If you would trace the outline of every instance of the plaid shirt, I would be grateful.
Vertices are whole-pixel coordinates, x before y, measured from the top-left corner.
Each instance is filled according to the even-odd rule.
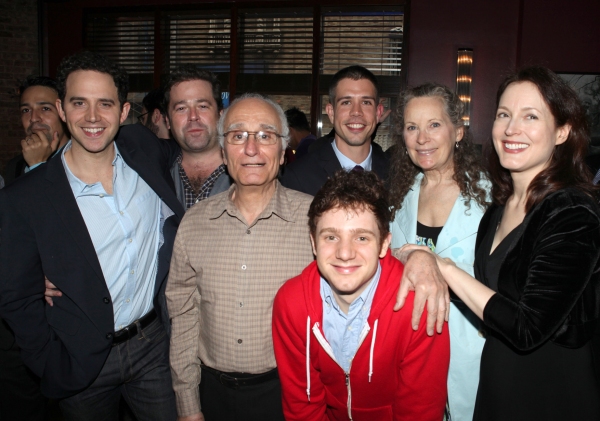
[[[216,181],[225,171],[225,165],[223,164],[216,168],[205,181],[201,187],[200,191],[196,194],[182,165],[182,156],[181,152],[177,159],[179,174],[184,186],[186,209],[188,209],[200,201],[209,197],[211,191]]]
[[[264,373],[276,367],[271,331],[271,317],[274,298],[280,286],[287,280],[299,274],[313,259],[309,235],[307,216],[312,197],[299,192],[287,189],[277,183],[276,191],[267,206],[255,221],[248,225],[231,200],[236,185],[232,185],[227,194],[214,196],[192,207],[186,214],[179,228],[175,242],[166,293],[168,308],[172,323],[170,360],[179,416],[187,416],[200,411],[199,391],[198,386],[201,374],[200,361],[210,367],[226,372]]]

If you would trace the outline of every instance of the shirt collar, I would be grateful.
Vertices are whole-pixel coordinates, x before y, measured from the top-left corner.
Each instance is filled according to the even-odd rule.
[[[271,199],[264,210],[262,211],[257,220],[267,218],[273,214],[286,221],[287,222],[295,222],[294,217],[294,212],[292,206],[292,200],[288,197],[286,189],[280,184],[278,180],[275,180],[275,191]],[[239,217],[239,211],[236,207],[232,199],[233,194],[236,188],[235,182],[229,189],[226,195],[222,195],[220,198],[220,203],[215,204],[214,211],[210,217],[210,219],[215,219],[226,213],[234,217]]]
[[[60,156],[67,176],[68,181],[76,197],[88,194],[97,194],[98,186],[104,193],[104,189],[99,182],[92,184],[86,184],[73,174],[68,165],[65,158],[65,154],[72,146],[72,140],[69,140],[67,144],[63,148]],[[116,143],[114,143],[115,156],[112,162],[113,168],[118,166],[121,170],[125,167],[125,163],[121,156]]]
[[[366,303],[369,307],[372,303],[375,291],[377,287],[381,273],[381,264],[378,262],[378,267],[376,272],[369,284],[361,294],[361,295],[354,300],[349,307],[351,309],[357,306],[361,306]],[[346,317],[346,315],[340,308],[333,294],[330,284],[322,277],[320,279],[321,297],[331,305],[338,313],[344,317]]]
[[[372,143],[370,146],[369,153],[367,157],[364,161],[360,163],[356,163],[352,160],[344,155],[338,148],[334,138],[332,145],[334,152],[339,161],[341,166],[344,170],[349,171],[353,169],[356,165],[360,165],[363,169],[367,171],[371,171],[372,165],[371,166],[372,160]]]

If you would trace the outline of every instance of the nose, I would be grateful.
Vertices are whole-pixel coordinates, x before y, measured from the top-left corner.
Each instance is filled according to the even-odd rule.
[[[350,111],[351,115],[357,115],[355,116],[362,115],[362,110],[360,101],[357,101],[352,103],[351,109]]]
[[[427,130],[418,130],[417,138],[417,142],[419,145],[423,145],[428,142],[428,137],[426,131]]]
[[[508,137],[509,136],[516,134],[519,132],[519,125],[517,120],[512,118],[510,118],[505,129],[505,133]]]
[[[93,123],[99,120],[99,116],[97,114],[96,110],[94,106],[89,106],[88,109],[86,117],[86,120],[92,123]]]
[[[190,121],[198,121],[198,112],[196,108],[194,107],[190,107],[189,118]]]
[[[37,122],[41,121],[41,110],[37,109],[33,109],[30,116],[30,121],[33,122]]]
[[[340,239],[337,246],[336,255],[337,258],[342,261],[350,261],[355,257],[355,253],[353,245],[352,239]]]
[[[245,154],[249,156],[253,156],[257,155],[259,151],[258,148],[259,148],[256,139],[255,135],[249,134],[247,139],[244,145],[244,150]]]

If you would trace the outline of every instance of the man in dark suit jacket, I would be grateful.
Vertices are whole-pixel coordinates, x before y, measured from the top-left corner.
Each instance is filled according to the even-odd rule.
[[[377,79],[369,70],[360,66],[351,66],[341,70],[334,75],[329,87],[329,103],[326,108],[327,114],[335,129],[335,135],[332,142],[295,161],[284,169],[281,182],[285,186],[314,196],[328,178],[341,169],[373,170],[382,179],[387,179],[388,160],[381,147],[370,140],[383,114],[383,107],[379,102]]]
[[[184,211],[176,197],[169,169],[179,150],[169,142],[160,141],[141,124],[119,128],[129,112],[127,74],[103,56],[87,52],[64,59],[58,70],[59,99],[57,105],[61,118],[68,125],[72,138],[59,156],[0,191],[0,314],[14,331],[24,361],[42,380],[42,393],[59,400],[67,420],[116,418],[119,400],[122,394],[139,420],[174,420],[176,416],[168,359],[167,317],[164,294],[174,236]],[[45,275],[62,293],[50,307],[43,302]]]

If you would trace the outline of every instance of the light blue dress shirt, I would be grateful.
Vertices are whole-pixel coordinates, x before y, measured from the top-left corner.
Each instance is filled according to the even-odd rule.
[[[366,159],[361,163],[356,163],[344,155],[342,153],[337,147],[335,139],[332,143],[334,152],[342,168],[347,171],[351,171],[356,165],[360,165],[365,171],[371,171],[372,167],[372,145],[370,145],[369,153]]]
[[[351,362],[359,347],[359,340],[360,334],[369,316],[374,296],[379,280],[381,272],[381,267],[378,263],[378,268],[376,273],[363,293],[351,303],[347,315],[342,311],[336,301],[329,283],[325,279],[321,277],[320,284],[320,292],[323,303],[323,319],[322,324],[325,337],[331,346],[335,357],[339,365],[343,368],[345,372],[349,371]]]
[[[71,148],[71,140],[65,147],[61,156],[68,180],[86,225],[96,252],[113,304],[115,330],[120,330],[146,314],[153,309],[153,299],[158,260],[158,251],[161,240],[160,222],[161,218],[161,202],[158,196],[137,173],[128,166],[122,158],[115,143],[115,157],[113,161],[113,195],[108,195],[101,183],[87,184],[80,180],[70,170],[63,154]]]

